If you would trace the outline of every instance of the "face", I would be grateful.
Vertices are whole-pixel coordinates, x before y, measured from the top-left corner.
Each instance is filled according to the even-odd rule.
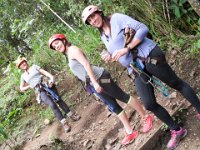
[[[53,41],[51,45],[55,50],[61,52],[62,54],[65,50],[66,49],[64,43],[60,40],[57,40]]]
[[[97,28],[101,28],[103,24],[103,20],[102,17],[100,13],[95,13],[91,14],[87,19],[87,22],[92,26]]]
[[[27,70],[28,69],[28,65],[26,61],[24,61],[20,64],[19,68],[22,70]]]

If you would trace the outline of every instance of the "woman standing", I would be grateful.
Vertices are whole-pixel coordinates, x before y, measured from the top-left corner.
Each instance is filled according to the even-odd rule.
[[[53,87],[54,81],[54,76],[48,72],[36,65],[29,66],[26,59],[24,57],[20,58],[19,58],[15,61],[17,68],[21,69],[23,72],[22,76],[21,74],[20,88],[21,92],[24,92],[29,89],[34,89],[34,90],[36,94],[38,103],[43,103],[49,106],[52,110],[56,118],[60,121],[64,128],[65,132],[69,132],[71,129],[72,128],[68,125],[67,121],[60,111],[59,106],[67,115],[68,117],[74,121],[76,121],[80,119],[80,117],[79,115],[72,112],[70,110],[66,103],[58,96],[57,90],[54,85]],[[42,83],[42,78],[45,76],[49,78],[48,83]],[[58,103],[59,107],[57,106]]]
[[[117,102],[116,99],[117,99],[123,102],[131,105],[140,115],[142,119],[142,132],[147,132],[151,129],[152,125],[152,115],[146,115],[145,112],[139,102],[134,98],[127,94],[120,88],[115,84],[110,75],[104,68],[99,67],[91,65],[90,64],[82,50],[76,46],[72,45],[66,38],[63,34],[55,34],[50,37],[49,42],[49,47],[52,49],[57,51],[61,53],[65,56],[68,61],[68,65],[73,74],[79,78],[79,79],[87,84],[87,87],[90,91],[92,93],[99,97],[104,103],[104,104],[108,106],[111,111],[117,114],[118,117],[124,126],[126,133],[126,135],[122,141],[121,144],[128,144],[129,142],[137,137],[138,133],[137,131],[133,131],[132,127],[131,127],[126,114],[124,111]]]
[[[136,74],[135,83],[138,94],[143,102],[146,109],[152,112],[162,121],[170,127],[171,133],[171,138],[166,146],[170,149],[174,149],[177,145],[181,138],[183,138],[187,133],[186,129],[181,128],[178,124],[174,122],[172,118],[166,110],[161,105],[157,103],[154,93],[154,87],[150,84],[145,84],[143,80],[146,82],[150,79],[146,76],[140,76],[134,72],[130,65],[134,60],[139,66],[144,70],[142,71],[150,76],[153,75],[171,87],[179,91],[196,109],[198,113],[197,116],[200,120],[200,102],[198,98],[192,88],[186,83],[179,78],[171,68],[166,61],[165,55],[155,42],[146,37],[148,32],[148,28],[142,23],[124,14],[116,13],[110,16],[104,16],[103,12],[97,6],[91,5],[83,9],[82,15],[82,19],[85,24],[90,25],[98,29],[99,30],[101,39],[107,48],[108,54],[102,56],[102,58],[105,62],[112,61],[117,61],[123,66],[127,68],[130,74]],[[135,31],[134,36],[130,42],[124,48],[124,31],[126,27],[127,27]],[[136,53],[137,56],[135,56],[133,61],[133,57],[131,53]]]

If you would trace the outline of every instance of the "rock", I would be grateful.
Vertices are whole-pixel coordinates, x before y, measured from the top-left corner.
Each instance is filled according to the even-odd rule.
[[[108,119],[112,114],[109,110],[108,110],[106,115]]]
[[[174,92],[169,95],[169,99],[173,99],[177,97],[177,93],[175,92]]]
[[[106,144],[105,149],[107,150],[111,150],[112,147],[111,144],[107,143],[109,144]]]
[[[103,122],[102,120],[98,120],[100,121],[97,123],[101,125]]]
[[[190,77],[194,77],[196,71],[194,70],[193,69],[190,73]]]
[[[44,122],[45,125],[49,125],[50,124],[50,120],[49,119],[45,119]]]
[[[92,147],[94,142],[91,140],[86,140],[83,144],[83,146],[87,149],[93,148]]]
[[[118,139],[118,137],[111,139],[108,140],[108,142],[110,145],[114,145],[114,143],[116,143]]]
[[[119,143],[118,142],[112,150],[120,150],[120,149],[122,145]]]
[[[36,136],[35,134],[35,138],[39,137],[40,135],[41,134],[37,134]]]
[[[167,106],[172,102],[169,100],[168,99],[164,106],[166,107]]]

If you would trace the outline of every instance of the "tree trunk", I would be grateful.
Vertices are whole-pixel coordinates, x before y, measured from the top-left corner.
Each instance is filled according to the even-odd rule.
[[[188,0],[188,1],[192,7],[195,12],[200,16],[200,1],[198,0]]]

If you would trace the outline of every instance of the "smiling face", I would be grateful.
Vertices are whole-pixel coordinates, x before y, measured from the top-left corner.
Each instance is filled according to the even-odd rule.
[[[23,70],[27,70],[28,69],[28,65],[26,61],[24,61],[19,65],[19,69]]]
[[[101,28],[103,25],[103,20],[101,14],[102,13],[96,12],[94,13],[93,13],[87,18],[87,22],[92,26],[97,28]]]
[[[66,49],[66,48],[62,40],[56,39],[58,40],[54,40],[51,45],[53,49],[54,48],[57,52],[58,51],[62,53],[64,53]]]

